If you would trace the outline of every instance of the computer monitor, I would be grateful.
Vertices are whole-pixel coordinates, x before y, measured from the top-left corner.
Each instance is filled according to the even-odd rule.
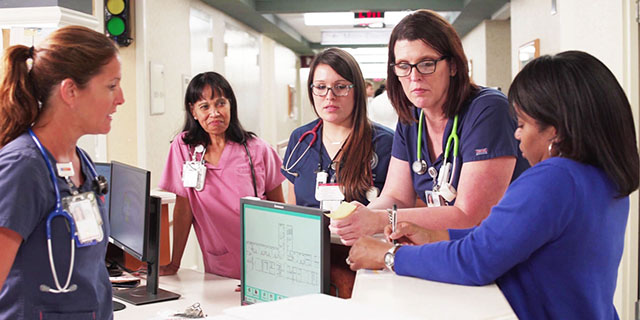
[[[106,178],[110,190],[111,184],[111,163],[98,162],[94,162],[96,171],[99,176],[102,176]],[[107,193],[104,197],[105,208],[107,213],[109,213],[110,209],[110,204],[109,199],[110,191],[109,189],[109,193]]]
[[[114,296],[136,305],[168,300],[177,299],[180,295],[167,291],[158,288],[159,238],[161,206],[161,199],[150,195],[150,172],[145,170],[112,160],[110,196],[110,227],[111,231],[110,242],[141,261],[147,263],[147,285],[130,289],[114,291]]]
[[[330,249],[329,218],[319,209],[259,200],[255,198],[246,197],[241,199],[241,245],[242,249],[241,300],[242,305],[277,300],[288,297],[314,293],[328,293],[330,280]]]

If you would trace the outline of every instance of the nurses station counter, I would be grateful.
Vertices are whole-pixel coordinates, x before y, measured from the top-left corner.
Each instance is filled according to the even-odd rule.
[[[114,313],[115,320],[169,319],[187,319],[171,316],[177,312],[182,312],[195,303],[199,303],[207,319],[223,320],[306,319],[378,319],[382,320],[403,319],[518,319],[500,290],[495,284],[477,287],[447,284],[396,275],[388,271],[358,270],[351,300],[346,300],[321,294],[317,294],[290,298],[272,302],[240,307],[240,292],[236,290],[241,281],[181,268],[177,275],[160,277],[159,287],[182,295],[178,300],[136,306],[113,298],[125,304],[125,309]]]

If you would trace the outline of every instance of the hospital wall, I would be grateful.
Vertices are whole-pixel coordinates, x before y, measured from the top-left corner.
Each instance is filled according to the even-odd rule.
[[[469,67],[472,79],[478,85],[489,87],[499,87],[503,93],[507,94],[511,79],[511,60],[510,21],[508,20],[485,20],[477,26],[462,38],[462,42],[465,53],[469,62]]]

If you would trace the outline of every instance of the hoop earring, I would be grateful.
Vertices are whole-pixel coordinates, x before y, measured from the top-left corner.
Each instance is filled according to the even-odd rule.
[[[550,157],[553,157],[554,156],[552,150],[553,152],[553,141],[551,141],[548,146],[548,153]]]

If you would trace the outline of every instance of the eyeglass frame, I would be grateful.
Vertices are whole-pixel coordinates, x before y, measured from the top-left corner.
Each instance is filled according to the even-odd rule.
[[[312,94],[319,97],[324,97],[328,95],[330,89],[332,93],[332,94],[337,97],[343,97],[348,96],[350,89],[354,88],[354,84],[344,85],[348,88],[345,89],[347,90],[345,95],[340,95],[336,94],[334,90],[335,86],[326,86],[326,93],[323,95],[317,94],[313,91],[316,86],[315,84],[311,84],[310,86]],[[343,84],[339,84],[337,85],[341,85]]]
[[[408,62],[395,63],[391,63],[389,64],[393,69],[395,75],[400,78],[402,77],[406,77],[410,76],[414,68],[421,74],[423,75],[427,75],[435,73],[437,69],[437,63],[443,60],[450,58],[449,56],[444,55],[437,59],[425,59],[418,62],[414,64],[406,63]],[[426,61],[430,61],[434,63],[433,67],[433,71],[428,73],[425,73],[419,70],[418,65],[418,64],[426,62]],[[401,75],[403,76],[398,75],[395,67],[400,64],[404,64],[410,66],[409,72],[405,75]]]

